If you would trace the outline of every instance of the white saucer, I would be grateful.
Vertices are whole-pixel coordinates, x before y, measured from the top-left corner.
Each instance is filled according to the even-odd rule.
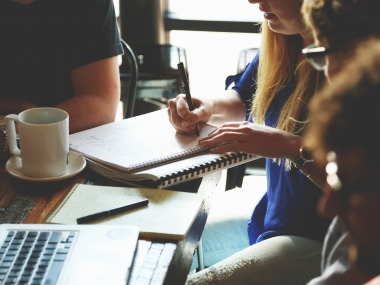
[[[11,175],[15,177],[20,179],[29,181],[46,182],[64,180],[74,176],[79,173],[84,169],[86,165],[86,160],[81,154],[71,151],[69,153],[69,164],[66,173],[62,175],[57,177],[39,178],[30,177],[25,175],[22,169],[22,163],[21,158],[14,156],[10,158],[7,162],[5,166],[6,171]]]

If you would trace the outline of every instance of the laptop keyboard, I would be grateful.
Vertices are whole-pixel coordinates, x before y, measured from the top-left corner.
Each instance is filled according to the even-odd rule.
[[[149,241],[139,240],[138,245],[133,263],[131,274],[128,285],[162,285],[164,281],[168,268],[174,254],[176,248],[176,244],[172,243],[153,243]]]
[[[36,285],[40,284],[55,285],[75,236],[76,232],[62,231],[9,231],[7,236],[0,249],[0,285],[5,284],[23,284]]]
[[[56,284],[63,265],[75,236],[76,232],[62,231],[9,231],[6,238],[0,248],[0,285],[7,284],[17,284],[40,285],[38,284],[52,285]],[[162,285],[164,281],[168,268],[174,254],[176,247],[176,243],[153,243],[149,241],[139,240],[128,285]]]

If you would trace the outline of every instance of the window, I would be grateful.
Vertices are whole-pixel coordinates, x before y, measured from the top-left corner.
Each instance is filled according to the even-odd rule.
[[[187,31],[171,30],[169,38],[172,45],[179,46],[185,48],[187,56],[190,83],[193,95],[198,95],[211,94],[216,92],[221,93],[224,89],[224,82],[226,77],[237,72],[239,52],[245,49],[253,47],[256,48],[260,46],[261,40],[260,34],[254,33],[235,33],[195,31]],[[220,21],[227,26],[229,21],[254,22],[262,22],[262,12],[260,12],[257,5],[252,5],[246,0],[169,0],[169,9],[180,19],[209,20]]]
[[[240,51],[253,47],[259,47],[261,38],[257,32],[259,27],[253,23],[262,22],[262,14],[258,9],[258,5],[252,5],[246,0],[146,0],[143,5],[154,5],[158,13],[163,13],[161,20],[165,20],[165,26],[160,23],[152,27],[160,29],[164,26],[167,35],[166,42],[176,46],[183,47],[186,51],[190,83],[193,95],[211,94],[216,92],[221,93],[224,89],[224,82],[226,77],[237,72],[238,61]],[[119,1],[132,1],[130,0],[114,0],[116,12],[118,16]],[[133,0],[137,8],[141,7],[136,4],[138,0]],[[147,13],[152,13],[149,8]],[[232,25],[234,29],[229,29]],[[124,11],[120,16],[124,15]]]
[[[215,20],[222,21],[247,21],[245,22],[261,21],[262,17],[262,13],[258,10],[258,5],[252,5],[246,0],[173,0],[169,0],[169,9],[181,19]]]
[[[191,91],[192,95],[198,95],[211,94],[216,92],[221,93],[224,89],[224,84],[225,78],[229,75],[236,74],[238,64],[239,52],[245,49],[253,47],[259,47],[261,40],[260,34],[236,33],[208,32],[190,31],[170,31],[170,41],[172,45],[183,47],[186,51]]]

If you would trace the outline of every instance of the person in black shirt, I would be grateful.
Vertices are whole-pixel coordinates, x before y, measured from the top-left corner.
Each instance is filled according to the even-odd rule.
[[[12,1],[0,1],[0,115],[17,114],[27,109],[37,107],[55,107],[68,111],[70,118],[70,133],[79,131],[114,121],[120,96],[120,86],[118,56],[123,53],[112,0],[14,0]]]

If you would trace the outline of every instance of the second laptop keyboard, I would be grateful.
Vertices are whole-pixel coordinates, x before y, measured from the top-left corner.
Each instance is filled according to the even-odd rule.
[[[61,231],[9,231],[5,240],[1,246],[0,251],[0,284],[28,284],[32,285],[47,284],[55,284],[58,278],[75,236],[77,232]]]

